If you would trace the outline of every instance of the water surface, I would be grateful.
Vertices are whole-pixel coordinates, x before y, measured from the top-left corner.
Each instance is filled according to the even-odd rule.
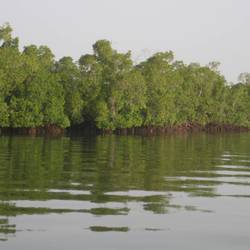
[[[61,250],[66,249],[147,249],[204,249],[250,249],[250,133],[213,135],[201,134],[184,136],[150,137],[106,136],[49,138],[15,137],[0,137],[0,249],[8,250],[45,249]]]

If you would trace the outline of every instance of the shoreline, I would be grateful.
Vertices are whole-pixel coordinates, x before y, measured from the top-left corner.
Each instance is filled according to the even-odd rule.
[[[0,135],[15,135],[38,136],[62,136],[66,134],[81,135],[113,135],[132,135],[149,136],[162,135],[183,134],[187,134],[203,132],[210,133],[238,132],[249,132],[250,128],[246,127],[233,125],[229,124],[218,124],[212,123],[204,125],[204,126],[197,123],[189,123],[176,126],[157,127],[155,126],[140,127],[126,128],[119,128],[114,130],[108,129],[99,129],[94,126],[90,125],[82,124],[78,126],[74,126],[64,129],[54,125],[50,125],[42,127],[32,128],[0,128]]]

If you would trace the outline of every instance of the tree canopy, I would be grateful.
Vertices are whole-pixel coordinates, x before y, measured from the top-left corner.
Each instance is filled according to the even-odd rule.
[[[70,57],[66,57],[56,60],[51,50],[46,46],[29,45],[20,50],[18,40],[12,34],[12,27],[8,24],[4,24],[0,29],[0,127],[9,127],[13,128],[26,127],[26,128],[53,125],[63,128],[82,123],[89,122],[101,129],[114,130],[119,128],[148,127],[164,127],[192,123],[196,123],[204,126],[209,123],[222,124],[250,127],[250,73],[244,73],[240,75],[239,82],[233,85],[228,84],[219,71],[217,62],[211,62],[206,66],[202,66],[196,63],[186,64],[181,61],[175,61],[173,51],[156,53],[146,60],[137,64],[133,63],[130,50],[126,53],[121,53],[112,48],[111,42],[106,40],[99,40],[93,46],[93,53],[82,55],[76,62]]]

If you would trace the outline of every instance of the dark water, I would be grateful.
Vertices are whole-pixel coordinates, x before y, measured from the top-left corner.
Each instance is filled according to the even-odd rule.
[[[87,138],[74,138],[66,137],[58,139],[17,137],[0,137],[0,250],[21,250],[34,249],[38,250],[91,249],[188,249],[192,250],[209,249],[250,249],[250,133],[236,134],[210,135],[201,134],[197,135],[147,138],[137,137],[102,136]]]

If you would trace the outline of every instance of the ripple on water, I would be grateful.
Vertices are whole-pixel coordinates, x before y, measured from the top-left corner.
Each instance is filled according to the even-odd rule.
[[[250,145],[250,139],[234,135],[217,137],[206,135],[185,137],[163,137],[145,138],[141,137],[103,136],[91,138],[64,138],[58,139],[5,137],[0,139],[0,240],[13,240],[13,236],[29,232],[34,236],[38,233],[37,229],[43,228],[39,232],[47,237],[57,228],[60,232],[62,238],[69,239],[69,229],[80,235],[108,235],[114,233],[118,236],[125,232],[128,236],[148,233],[155,235],[162,235],[171,242],[172,238],[182,238],[191,231],[190,239],[215,232],[219,235],[222,231],[227,232],[230,223],[234,225],[233,235],[246,235],[245,229],[250,227],[249,209],[250,187],[250,156],[248,152]],[[88,243],[89,238],[85,237],[86,247]],[[49,248],[45,241],[44,248]],[[210,241],[203,240],[209,245]]]

